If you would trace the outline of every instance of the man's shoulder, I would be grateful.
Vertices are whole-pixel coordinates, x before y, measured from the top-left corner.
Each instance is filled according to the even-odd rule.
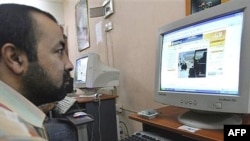
[[[41,140],[46,141],[39,137],[39,136],[36,132],[33,127],[29,126],[27,123],[23,122],[17,114],[8,109],[9,108],[0,103],[0,141],[1,139],[10,140],[18,140],[18,138],[22,139],[23,138],[26,140]]]

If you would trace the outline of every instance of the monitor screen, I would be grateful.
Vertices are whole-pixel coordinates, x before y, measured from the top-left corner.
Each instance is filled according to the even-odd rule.
[[[250,49],[248,45],[250,37],[249,31],[250,19],[250,1],[231,1],[226,3],[213,7],[186,17],[180,20],[165,25],[159,28],[158,36],[159,40],[156,62],[156,89],[155,98],[156,102],[191,109],[187,113],[180,115],[178,119],[181,123],[195,127],[210,129],[222,129],[225,124],[241,124],[242,120],[239,114],[243,114],[250,113],[250,92],[249,88],[250,84],[250,63],[246,63],[250,61],[248,53]]]
[[[76,83],[86,83],[87,74],[87,70],[88,56],[87,56],[80,58],[76,60],[75,71],[75,79]]]
[[[239,12],[227,15],[226,15],[196,24],[161,35],[163,36],[161,63],[161,80],[160,87],[162,91],[184,92],[204,94],[234,95],[238,95],[239,68],[241,40],[243,21],[243,12]]]

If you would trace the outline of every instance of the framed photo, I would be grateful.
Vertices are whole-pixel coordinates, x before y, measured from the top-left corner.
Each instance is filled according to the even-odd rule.
[[[112,14],[114,13],[113,8],[113,0],[106,0],[103,2],[104,12],[104,18],[106,18]]]
[[[88,15],[88,9],[87,0],[80,0],[76,5],[75,7],[76,25],[77,38],[78,46],[78,50],[80,51],[89,47],[90,46],[89,39],[89,32]]]
[[[226,2],[230,0],[186,0],[186,16],[187,16],[194,13],[201,11],[206,9],[220,4]]]

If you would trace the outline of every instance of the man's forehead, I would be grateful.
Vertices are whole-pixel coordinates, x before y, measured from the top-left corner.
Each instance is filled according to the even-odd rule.
[[[40,37],[42,40],[45,39],[63,40],[63,35],[59,25],[54,21],[48,17],[48,16],[41,13],[33,13],[34,18],[36,23],[35,26],[36,26],[35,28],[39,33],[37,34],[41,34]]]
[[[43,13],[33,12],[31,14],[33,18],[36,23],[36,24],[40,24],[37,26],[41,27],[45,26],[46,28],[46,25],[55,26],[58,28],[59,28],[59,25],[49,17]],[[48,26],[47,28],[49,28]]]

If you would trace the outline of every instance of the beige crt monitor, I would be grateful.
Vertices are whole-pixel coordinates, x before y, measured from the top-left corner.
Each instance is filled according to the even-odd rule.
[[[82,55],[77,58],[75,65],[74,85],[74,88],[90,91],[90,94],[96,93],[98,89],[102,88],[118,86],[119,85],[119,81],[120,71],[107,65],[105,65],[102,61],[101,63],[100,57],[98,54],[94,53],[88,53]]]
[[[241,124],[242,120],[241,115],[250,113],[250,49],[250,1],[246,0],[238,0],[236,1],[230,1],[222,4],[191,15],[182,19],[159,28],[158,33],[159,44],[158,45],[156,68],[156,86],[155,101],[161,103],[190,109],[191,111],[179,116],[180,122],[189,126],[208,129],[223,129],[225,124]]]

